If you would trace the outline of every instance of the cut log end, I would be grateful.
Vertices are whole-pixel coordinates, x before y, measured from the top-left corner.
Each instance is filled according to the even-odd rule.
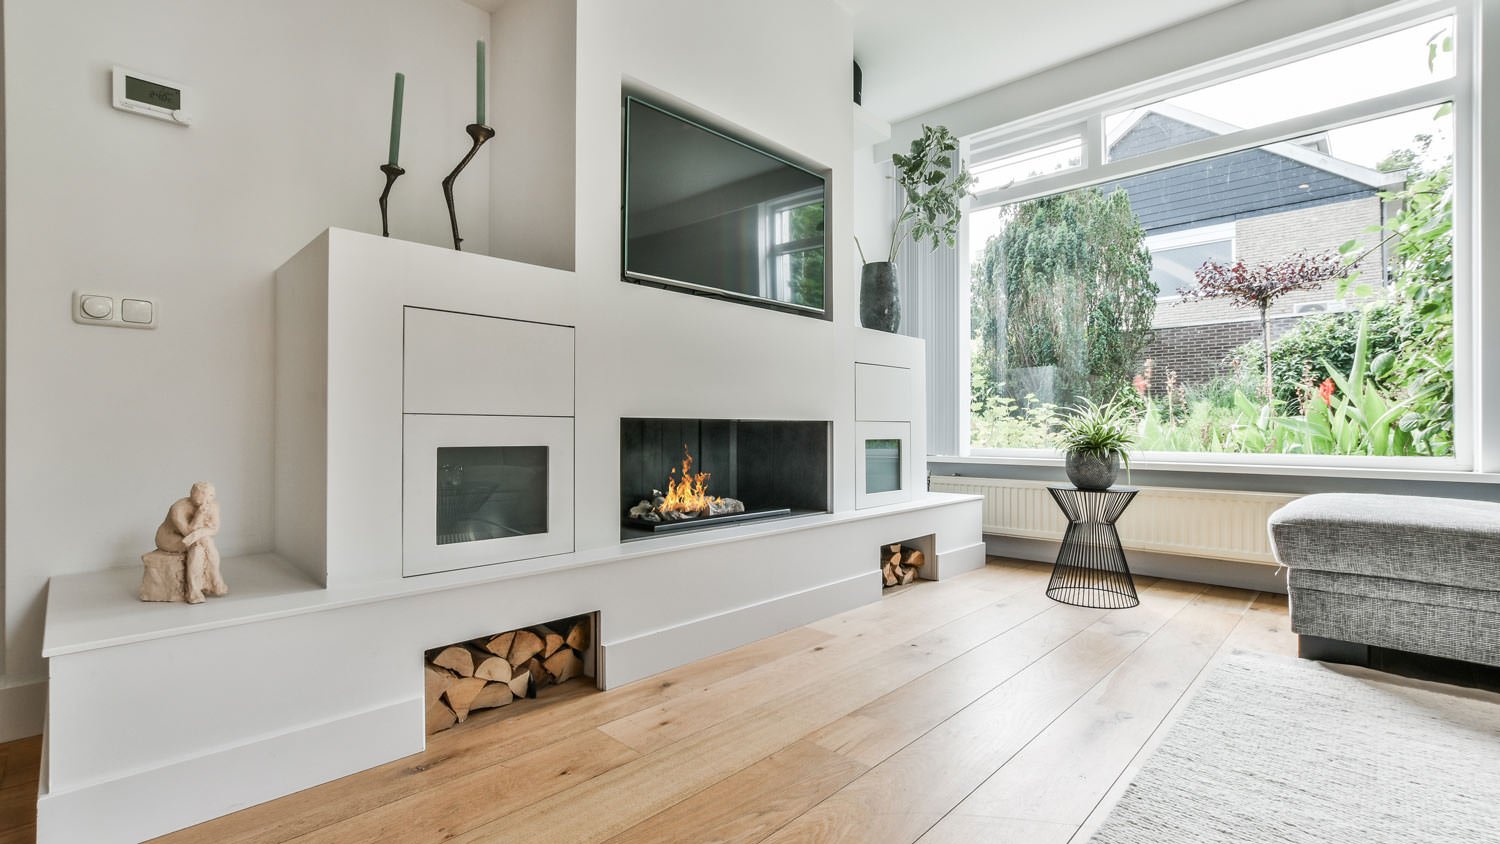
[[[451,708],[441,700],[437,700],[428,705],[426,713],[426,733],[431,734],[445,730],[457,723],[457,717]]]
[[[583,662],[578,653],[570,648],[564,648],[545,660],[544,668],[551,677],[553,683],[563,683],[581,674],[583,670]]]
[[[520,630],[515,633],[507,659],[514,670],[520,670],[522,666],[527,665],[531,659],[543,650],[545,644],[541,638],[529,630]]]
[[[469,677],[456,679],[445,692],[445,698],[460,723],[466,720],[473,705],[473,701],[485,687],[487,682],[482,679]]]
[[[443,649],[431,660],[433,664],[450,670],[461,677],[468,678],[473,676],[475,668],[473,656],[470,650],[462,645],[453,645]]]

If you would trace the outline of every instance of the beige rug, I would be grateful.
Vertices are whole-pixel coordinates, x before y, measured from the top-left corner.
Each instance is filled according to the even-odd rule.
[[[1092,841],[1096,844],[1257,844],[1263,842],[1298,844],[1417,844],[1421,842],[1500,842],[1500,695],[1403,679],[1377,672],[1261,654],[1235,654],[1213,671],[1132,781]]]

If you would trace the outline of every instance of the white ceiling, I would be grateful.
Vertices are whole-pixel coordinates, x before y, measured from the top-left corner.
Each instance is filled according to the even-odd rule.
[[[863,72],[863,106],[886,120],[896,122],[1014,80],[1234,4],[1242,0],[839,0],[853,15],[856,58]]]

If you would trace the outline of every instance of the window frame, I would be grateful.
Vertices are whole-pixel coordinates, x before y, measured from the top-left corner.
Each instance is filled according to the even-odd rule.
[[[1233,261],[1236,254],[1236,222],[1229,222],[1204,225],[1158,235],[1147,236],[1143,243],[1148,251],[1154,257],[1157,252],[1223,242],[1229,242],[1229,261]],[[1158,291],[1157,302],[1169,302],[1179,300],[1181,296],[1180,292],[1168,292]]]
[[[1478,138],[1476,74],[1481,38],[1475,0],[1396,3],[1323,27],[1012,122],[963,138],[960,152],[971,164],[1009,155],[1080,132],[1084,140],[1084,166],[972,195],[964,212],[970,213],[1102,184],[1150,172],[1303,137],[1404,112],[1452,103],[1454,134],[1454,315],[1473,315],[1454,319],[1455,444],[1453,457],[1395,457],[1231,454],[1204,452],[1138,452],[1131,462],[1142,469],[1198,466],[1258,472],[1287,467],[1321,470],[1474,472],[1500,470],[1500,454],[1486,455],[1481,437],[1476,304],[1482,279],[1476,271],[1475,244],[1483,238],[1473,211],[1479,188],[1476,164]],[[1107,161],[1104,115],[1126,111],[1346,46],[1451,16],[1454,20],[1455,67],[1453,77],[1253,128],[1244,129],[1117,161]],[[986,462],[1057,462],[1057,450],[973,447],[968,389],[969,346],[960,343],[960,458]],[[965,289],[972,274],[967,250],[960,257]],[[967,306],[960,315],[964,337],[972,336]],[[1481,457],[1497,466],[1480,465]]]

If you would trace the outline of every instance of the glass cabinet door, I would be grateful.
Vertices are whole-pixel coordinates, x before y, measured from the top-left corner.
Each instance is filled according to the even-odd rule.
[[[548,448],[544,446],[479,446],[475,447],[438,447],[436,461],[436,508],[435,543],[442,545],[545,533],[547,529],[548,503]]]
[[[871,494],[892,492],[901,490],[901,441],[897,439],[866,439],[864,443],[865,477],[864,493]]]
[[[573,551],[573,419],[562,417],[516,417],[469,415],[406,414],[403,418],[403,576],[413,576],[566,553]]]
[[[856,461],[855,508],[865,508],[911,501],[916,489],[912,475],[911,426],[908,422],[857,421],[857,442],[860,453]]]

